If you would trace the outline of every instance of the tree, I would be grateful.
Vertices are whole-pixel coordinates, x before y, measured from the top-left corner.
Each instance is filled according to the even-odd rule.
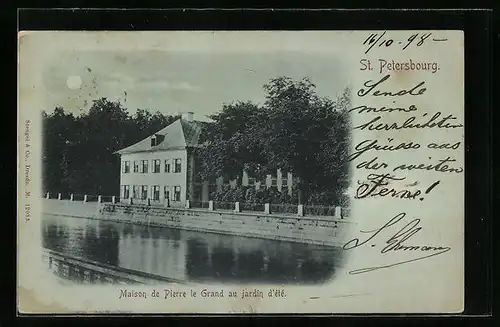
[[[345,192],[350,183],[349,174],[349,163],[348,159],[351,141],[350,135],[351,127],[350,115],[351,103],[350,96],[351,92],[350,88],[346,88],[341,96],[335,104],[334,119],[334,124],[331,126],[326,139],[323,143],[319,159],[322,163],[326,177],[323,181],[335,186],[331,188],[334,201],[340,204],[344,202]],[[326,186],[322,189],[328,189]]]
[[[45,191],[69,193],[80,193],[112,195],[117,193],[119,189],[120,165],[119,157],[114,152],[141,140],[173,122],[177,117],[165,115],[158,112],[152,114],[146,110],[138,109],[133,118],[129,115],[127,110],[119,103],[102,98],[94,101],[88,112],[76,117],[71,114],[66,114],[63,108],[56,108],[52,114],[43,113],[43,183]]]
[[[256,125],[260,124],[260,115],[261,109],[250,102],[239,102],[232,104],[225,104],[219,113],[209,116],[213,122],[205,125],[200,140],[203,146],[198,149],[197,155],[201,162],[203,179],[208,180],[212,180],[218,177],[224,177],[230,180],[236,180],[237,185],[241,185],[243,171],[247,170],[252,173],[258,171],[258,165],[263,163],[260,140],[255,139],[254,130]]]
[[[67,170],[68,144],[74,141],[74,135],[71,134],[74,130],[75,118],[71,113],[66,114],[62,107],[56,107],[54,111],[50,116],[43,112],[42,113],[43,139],[42,161],[43,165],[42,175],[43,181],[43,189],[46,191],[63,188],[64,182],[67,177]]]
[[[222,176],[231,180],[235,178],[239,186],[243,171],[260,180],[268,174],[274,173],[279,169],[293,174],[298,184],[296,190],[298,203],[315,202],[320,201],[329,204],[338,202],[349,182],[347,155],[350,143],[349,137],[350,129],[349,113],[350,105],[350,90],[346,89],[341,97],[335,102],[327,98],[318,96],[315,85],[305,78],[297,82],[287,77],[279,77],[270,80],[264,87],[266,94],[266,101],[262,107],[246,102],[224,105],[220,113],[210,116],[214,122],[206,127],[201,138],[203,145],[197,152],[202,164],[204,179],[208,180]]]
[[[345,176],[345,171],[338,172],[348,166],[342,164],[347,160],[343,153],[348,150],[348,140],[344,139],[348,136],[349,127],[346,120],[348,116],[347,111],[337,107],[341,102],[335,103],[327,98],[319,97],[316,93],[314,84],[307,78],[297,81],[287,77],[273,78],[264,88],[266,92],[265,113],[259,129],[259,138],[265,140],[264,147],[268,168],[273,169],[279,168],[292,173],[298,179],[299,203],[305,203],[310,190],[318,191],[326,189],[336,189],[341,186],[337,181]],[[344,94],[348,97],[349,91]]]

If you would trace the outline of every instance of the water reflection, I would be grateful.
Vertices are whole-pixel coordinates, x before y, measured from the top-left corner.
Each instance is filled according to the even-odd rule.
[[[81,258],[170,278],[194,282],[233,283],[324,283],[332,277],[340,263],[341,249],[296,243],[179,230],[117,223],[57,216],[45,215],[42,222],[43,246],[48,249]]]

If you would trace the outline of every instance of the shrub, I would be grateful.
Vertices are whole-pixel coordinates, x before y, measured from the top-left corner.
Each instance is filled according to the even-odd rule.
[[[245,192],[245,202],[248,203],[256,203],[257,198],[256,193],[256,192],[255,188],[251,187],[248,187]]]
[[[267,203],[274,204],[287,204],[298,205],[298,190],[296,186],[292,186],[292,191],[290,195],[287,191],[283,192],[274,187],[256,189],[252,186],[240,186],[232,187],[229,185],[222,185],[218,190],[212,193],[212,199],[217,202],[223,202],[232,203],[236,202],[252,204],[263,204]],[[347,207],[349,204],[349,199],[347,195],[339,195],[334,192],[324,191],[314,191],[309,194],[306,204],[314,206],[322,206],[329,207],[340,206]]]

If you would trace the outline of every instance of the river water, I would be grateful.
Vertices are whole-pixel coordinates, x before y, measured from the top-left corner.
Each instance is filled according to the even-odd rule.
[[[58,252],[75,257],[99,262],[119,267],[175,279],[193,282],[216,283],[265,283],[298,284],[324,283],[333,277],[341,262],[341,249],[323,246],[199,232],[186,231],[167,228],[152,227],[78,218],[67,217],[44,214],[42,221],[42,233],[43,247]]]

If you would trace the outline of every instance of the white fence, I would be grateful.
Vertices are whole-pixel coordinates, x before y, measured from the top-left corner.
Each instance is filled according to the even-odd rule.
[[[182,207],[186,209],[203,209],[211,211],[255,212],[259,212],[267,214],[298,215],[296,216],[327,216],[339,218],[345,218],[349,216],[348,208],[343,208],[339,206],[327,206],[286,204],[256,203],[225,202],[209,201],[193,201],[187,200],[183,203],[166,201],[164,203],[150,199],[121,199],[115,196],[110,196],[82,194],[72,194],[52,193],[48,192],[44,195],[46,199],[52,199],[89,202],[106,203],[124,203],[132,205],[141,205],[171,207]]]

